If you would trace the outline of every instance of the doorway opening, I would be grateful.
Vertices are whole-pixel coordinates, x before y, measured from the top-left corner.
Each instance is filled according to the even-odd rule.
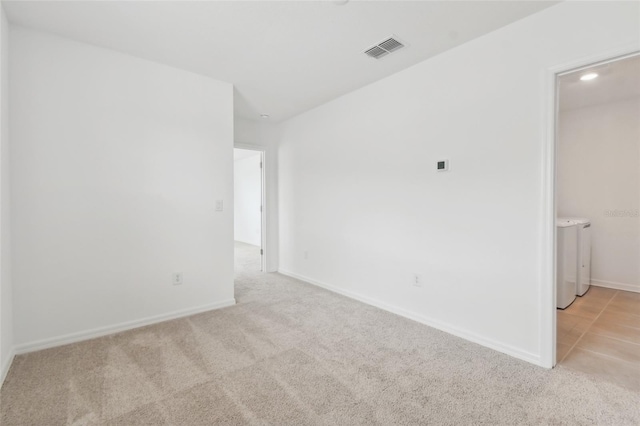
[[[640,254],[640,54],[633,53],[555,73],[554,143],[551,150],[553,174],[553,219],[552,229],[554,253],[553,363],[600,377],[632,390],[640,391]]]
[[[266,237],[265,232],[265,207],[264,151],[258,149],[234,148],[234,231],[236,268],[246,272],[264,272],[266,267],[265,258]]]

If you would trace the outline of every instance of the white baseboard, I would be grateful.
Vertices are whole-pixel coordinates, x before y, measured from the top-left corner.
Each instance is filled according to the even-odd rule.
[[[235,299],[229,299],[220,302],[182,310],[126,322],[104,327],[96,328],[88,330],[22,344],[16,345],[15,350],[15,354],[22,354],[91,339],[111,334],[136,328],[196,314],[235,305],[236,303]]]
[[[390,304],[347,290],[342,289],[295,273],[287,270],[280,269],[279,273],[305,282],[353,299],[426,325],[467,340],[531,363],[539,366],[543,366],[540,356],[484,337],[472,332],[460,328]]]
[[[626,291],[640,293],[640,285],[636,285],[623,283],[592,279],[591,284],[595,286],[609,288],[613,289]]]
[[[12,348],[10,352],[10,354],[6,361],[0,367],[0,388],[1,390],[2,386],[15,357],[16,353],[14,348]]]

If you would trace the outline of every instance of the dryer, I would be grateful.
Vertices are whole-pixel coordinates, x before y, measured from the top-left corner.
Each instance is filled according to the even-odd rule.
[[[591,281],[591,224],[589,219],[578,217],[566,217],[558,219],[562,221],[569,221],[574,223],[578,226],[577,239],[577,269],[576,292],[576,296],[582,296],[589,290]]]
[[[556,224],[557,228],[556,274],[556,298],[557,308],[561,309],[565,309],[575,300],[576,296],[577,262],[577,232],[578,226],[575,222],[558,220]]]

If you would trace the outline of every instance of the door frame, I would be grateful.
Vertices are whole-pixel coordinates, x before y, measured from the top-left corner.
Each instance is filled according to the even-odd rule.
[[[546,131],[543,135],[542,163],[541,230],[541,264],[540,303],[540,363],[543,367],[552,368],[556,365],[556,337],[557,318],[556,295],[556,222],[557,209],[556,194],[556,167],[558,94],[557,81],[558,76],[588,68],[598,64],[612,62],[640,54],[638,43],[634,42],[594,55],[563,63],[547,69],[544,74],[544,85],[546,94],[543,98],[543,107]]]
[[[266,272],[268,263],[267,262],[267,258],[269,254],[267,248],[267,217],[268,213],[267,202],[267,191],[271,188],[268,188],[266,177],[267,177],[266,170],[268,166],[266,160],[267,148],[262,146],[243,143],[234,143],[234,149],[242,149],[260,152],[261,164],[261,214],[261,272]]]

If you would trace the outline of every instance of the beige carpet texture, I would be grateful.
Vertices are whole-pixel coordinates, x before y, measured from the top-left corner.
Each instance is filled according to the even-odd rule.
[[[26,425],[458,425],[640,425],[640,393],[562,367],[546,370],[395,315],[278,274],[259,274],[254,247],[237,243],[236,306],[157,324],[97,339],[17,356],[0,393],[1,426]]]

